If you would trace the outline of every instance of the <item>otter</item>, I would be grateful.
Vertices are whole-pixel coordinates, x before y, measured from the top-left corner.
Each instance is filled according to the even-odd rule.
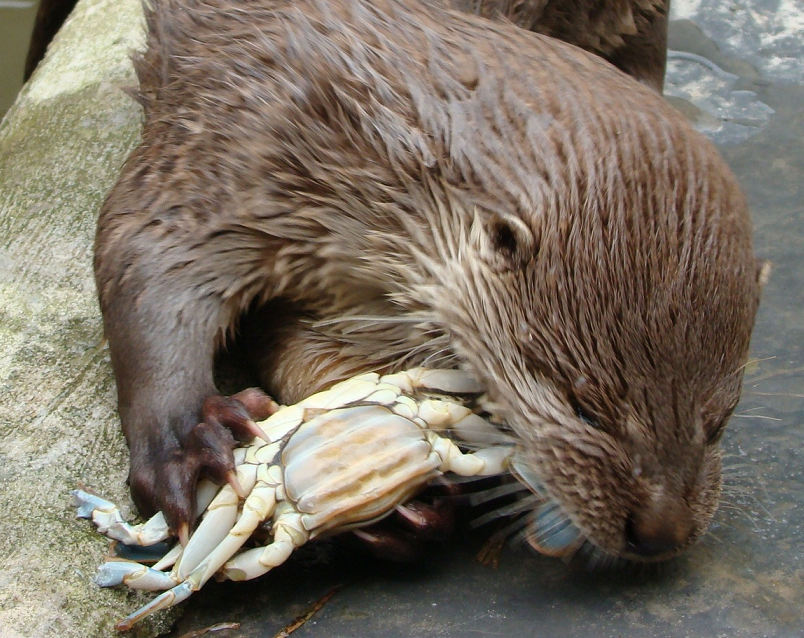
[[[463,367],[484,383],[495,411],[509,424],[523,447],[518,464],[586,537],[606,554],[653,561],[677,554],[704,533],[717,505],[720,485],[720,437],[741,393],[743,371],[760,294],[760,266],[753,253],[751,224],[742,190],[716,150],[655,92],[600,58],[560,41],[433,3],[408,0],[182,0],[158,0],[147,13],[148,46],[136,63],[144,121],[141,145],[130,154],[100,213],[96,244],[96,279],[118,392],[120,418],[131,452],[130,484],[135,502],[144,514],[161,508],[181,535],[193,519],[193,494],[199,472],[225,481],[232,468],[230,427],[243,436],[250,412],[238,400],[221,397],[213,380],[213,357],[246,315],[262,387],[289,404],[342,378],[368,370],[386,372],[421,364]]]

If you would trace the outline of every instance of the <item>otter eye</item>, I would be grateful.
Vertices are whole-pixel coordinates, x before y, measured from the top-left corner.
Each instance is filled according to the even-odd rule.
[[[578,417],[588,425],[596,429],[601,429],[601,426],[598,420],[594,417],[590,415],[582,409],[579,408],[576,412]]]
[[[737,400],[735,399],[732,405],[727,409],[725,413],[718,411],[709,413],[704,419],[704,433],[706,437],[706,445],[713,446],[718,444],[724,433],[726,426],[733,414],[736,408]]]
[[[491,240],[496,250],[505,254],[510,258],[516,255],[518,243],[516,236],[511,226],[501,219],[497,218],[491,227]]]

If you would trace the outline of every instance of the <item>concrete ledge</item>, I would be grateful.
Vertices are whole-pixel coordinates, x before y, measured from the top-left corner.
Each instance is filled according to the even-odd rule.
[[[138,107],[120,88],[135,83],[128,54],[143,41],[144,23],[138,0],[88,0],[81,2],[49,50],[48,56],[0,125],[0,535],[0,637],[81,638],[117,635],[111,624],[151,596],[100,589],[90,580],[107,544],[92,531],[89,523],[75,519],[69,491],[82,483],[125,505],[128,501],[126,485],[127,453],[116,413],[114,384],[102,333],[92,272],[92,252],[97,212],[127,154],[137,141],[141,116]],[[136,635],[151,636],[168,627],[165,620],[143,626]]]

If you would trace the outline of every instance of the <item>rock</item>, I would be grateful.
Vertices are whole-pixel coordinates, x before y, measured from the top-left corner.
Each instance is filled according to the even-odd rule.
[[[88,522],[75,519],[69,491],[82,484],[121,503],[129,502],[126,487],[127,451],[117,417],[114,383],[103,336],[92,271],[92,255],[96,218],[102,202],[128,152],[137,142],[141,116],[138,106],[121,89],[135,82],[129,54],[144,41],[144,23],[139,0],[87,0],[80,3],[51,46],[48,55],[0,125],[0,487],[0,638],[35,637],[84,638],[116,635],[112,623],[151,597],[98,588],[91,579],[105,549],[105,543]],[[169,627],[164,616],[159,622],[143,625],[136,636],[152,636]]]

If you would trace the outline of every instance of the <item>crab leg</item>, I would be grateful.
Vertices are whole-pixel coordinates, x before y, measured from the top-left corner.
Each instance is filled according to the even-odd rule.
[[[237,523],[239,498],[231,486],[225,485],[219,492],[209,505],[207,513],[186,547],[172,550],[152,568],[135,562],[121,561],[110,561],[100,566],[95,579],[100,586],[107,587],[123,584],[133,589],[148,590],[165,590],[181,584],[188,578],[190,573],[203,565],[200,571],[203,584],[212,574],[207,575],[208,566],[214,557],[229,550],[222,546],[227,539],[232,546],[230,538],[238,527],[243,527],[243,515]],[[258,466],[246,464],[237,467],[238,479],[252,493],[244,506],[244,515],[252,511],[260,493],[256,487]],[[218,567],[239,548],[256,526],[255,524],[222,561]],[[162,570],[171,566],[175,561],[175,568],[168,574]]]
[[[99,586],[108,587],[124,584],[130,588],[142,590],[164,590],[172,587],[183,580],[183,576],[162,571],[172,566],[180,556],[187,572],[196,566],[227,534],[236,520],[239,502],[238,496],[229,484],[222,488],[208,481],[203,481],[199,486],[198,506],[200,511],[207,510],[198,529],[203,533],[194,534],[190,542],[182,551],[180,544],[173,548],[152,567],[131,561],[108,561],[99,567],[95,580]],[[100,532],[113,539],[128,545],[148,546],[169,538],[170,534],[161,512],[143,524],[134,526],[123,521],[118,507],[106,500],[76,489],[72,493],[78,505],[78,516],[92,519]],[[238,466],[238,481],[250,490],[256,481],[256,468],[251,465]]]
[[[414,368],[408,370],[392,374],[385,375],[379,378],[380,383],[389,383],[409,393],[419,390],[429,390],[450,395],[471,394],[481,394],[485,388],[467,373],[459,370],[445,370],[421,368]]]
[[[92,520],[97,527],[99,532],[114,540],[119,541],[127,545],[148,546],[161,542],[172,537],[163,515],[159,512],[143,524],[131,525],[123,519],[119,509],[114,503],[93,494],[80,490],[73,490],[69,493],[73,496],[78,517]],[[207,510],[220,488],[210,481],[204,480],[199,483],[197,491],[197,511],[202,512]]]
[[[194,590],[198,589],[218,571],[222,565],[234,555],[262,522],[270,518],[276,507],[276,497],[277,487],[281,478],[281,469],[276,466],[269,467],[261,466],[257,483],[244,503],[242,512],[237,522],[219,544],[195,567],[190,571],[185,580],[191,580],[198,585]],[[182,558],[174,569],[174,573],[179,574],[183,573]]]
[[[237,519],[239,497],[229,484],[221,488],[206,480],[199,488],[199,508],[203,507],[206,511],[203,520],[185,548],[177,545],[152,567],[131,561],[109,561],[100,566],[95,578],[97,585],[108,587],[124,584],[130,588],[141,590],[163,590],[171,588],[183,581],[187,575],[225,539]],[[118,508],[104,499],[77,490],[72,493],[79,504],[78,515],[87,518],[91,517],[101,533],[129,545],[150,545],[170,537],[161,512],[142,525],[132,526],[123,521]],[[243,463],[246,452],[237,451],[241,463],[237,468],[238,481],[249,492],[256,482],[257,466]],[[181,563],[170,574],[163,571],[178,561]]]
[[[213,549],[209,551],[209,539],[205,539],[202,549],[206,550],[206,555],[197,565],[193,565],[197,557],[203,556],[200,551],[192,553],[191,560],[188,565],[186,553],[181,556],[170,574],[159,573],[165,578],[158,584],[167,583],[169,589],[144,606],[117,623],[116,629],[128,629],[145,617],[157,611],[171,607],[185,600],[204,585],[240,548],[251,535],[261,522],[270,518],[276,506],[276,494],[281,476],[281,470],[278,466],[267,467],[262,465],[256,473],[256,483],[243,505],[242,512],[233,527]],[[142,580],[150,582],[158,578],[157,574],[151,574],[156,570],[149,570],[141,575]],[[203,531],[200,526],[194,537],[204,537]],[[232,490],[235,513],[237,509],[237,497]],[[137,582],[125,581],[129,587],[137,588]],[[287,555],[293,550],[291,546]],[[116,563],[108,563],[102,567]],[[222,491],[231,488],[227,486]]]
[[[131,614],[127,616],[115,624],[115,629],[122,631],[129,630],[139,621],[157,611],[171,607],[185,600],[195,591],[189,581],[185,582],[163,593],[147,604]]]
[[[285,562],[296,548],[301,546],[309,540],[310,534],[304,530],[301,520],[301,515],[291,511],[286,514],[281,514],[274,524],[274,541],[267,546],[252,549],[237,555],[224,565],[221,571],[223,577],[235,581],[249,580],[260,576]]]
[[[226,485],[220,491],[218,495],[209,505],[208,512],[203,519],[179,558],[173,573],[177,583],[181,581],[203,561],[225,539],[237,520],[240,498],[230,485]],[[257,482],[257,466],[245,463],[237,467],[237,479],[247,493],[252,492]]]
[[[170,537],[170,532],[163,515],[160,511],[145,523],[138,525],[131,525],[122,518],[119,508],[110,501],[81,490],[72,490],[71,494],[78,509],[77,516],[83,518],[91,519],[97,527],[99,532],[114,540],[130,545],[149,546],[162,541]]]

